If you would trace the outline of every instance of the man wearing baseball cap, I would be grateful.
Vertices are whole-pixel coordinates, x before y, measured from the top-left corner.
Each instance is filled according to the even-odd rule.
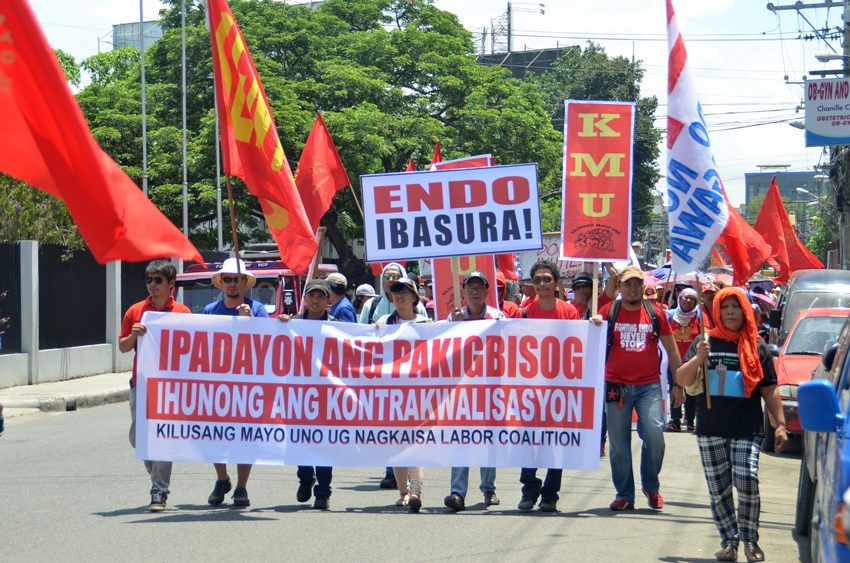
[[[718,290],[717,285],[711,281],[702,282],[701,291],[701,302],[700,310],[706,330],[713,328],[716,324],[712,312],[714,298]]]
[[[244,262],[235,258],[228,258],[211,278],[214,286],[223,292],[222,298],[206,306],[202,312],[206,314],[268,318],[268,314],[262,303],[245,297],[245,293],[256,283],[255,275],[248,271]],[[217,506],[223,503],[226,494],[231,490],[232,486],[225,463],[214,463],[217,479],[213,490],[208,499],[210,505]],[[251,464],[237,464],[237,483],[233,495],[233,506],[246,507],[251,505],[246,489],[252,466]]]
[[[631,455],[632,411],[636,410],[638,418],[638,433],[643,442],[640,469],[642,488],[651,508],[659,510],[663,507],[663,498],[660,492],[659,476],[665,451],[661,384],[659,341],[666,351],[672,368],[679,367],[681,361],[667,317],[659,305],[644,299],[644,275],[640,268],[628,265],[618,276],[621,298],[605,306],[593,320],[600,323],[604,319],[608,319],[608,335],[605,380],[606,413],[610,450],[609,459],[616,496],[609,508],[613,511],[634,510],[635,489]]]
[[[312,496],[316,496],[312,507],[321,510],[329,510],[329,501],[332,490],[332,467],[323,467],[303,466],[299,465],[297,469],[299,484],[296,495],[296,500],[301,503],[308,502]],[[316,321],[334,321],[339,320],[326,311],[333,294],[329,282],[336,276],[343,276],[337,273],[332,273],[324,280],[312,280],[305,286],[304,301],[304,311],[291,317],[284,314],[279,315],[279,320],[286,322],[291,319],[298,319]],[[338,277],[334,281],[339,282]]]
[[[333,272],[327,276],[326,281],[330,291],[329,304],[330,302],[330,315],[343,322],[357,322],[356,313],[354,306],[346,296],[347,280],[345,276],[338,272]]]

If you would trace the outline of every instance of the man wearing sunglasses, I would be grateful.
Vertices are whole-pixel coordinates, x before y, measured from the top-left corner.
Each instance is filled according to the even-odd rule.
[[[235,258],[229,258],[222,263],[221,269],[212,275],[212,283],[223,292],[222,298],[206,306],[202,312],[206,314],[269,318],[263,303],[245,297],[246,291],[255,285],[257,279],[246,267],[244,262]],[[210,505],[217,506],[223,503],[226,494],[231,490],[232,486],[225,463],[214,463],[217,479],[213,490],[208,499]],[[250,506],[247,490],[247,483],[252,468],[252,464],[237,464],[237,483],[233,493],[233,505],[240,507]]]
[[[146,265],[145,280],[149,295],[146,299],[136,303],[128,309],[123,319],[118,345],[120,351],[125,353],[136,349],[137,339],[147,331],[146,326],[140,322],[145,311],[181,313],[191,313],[188,307],[175,301],[172,294],[176,279],[176,269],[171,262],[164,260],[155,260]],[[145,460],[144,465],[151,478],[151,501],[149,507],[150,512],[159,512],[165,510],[169,489],[172,463],[167,461],[151,461]],[[131,444],[135,449],[136,360],[134,359],[132,375],[130,382],[130,399],[131,423],[129,438]]]
[[[534,263],[531,269],[531,280],[538,298],[521,310],[521,318],[537,319],[574,320],[580,319],[578,313],[573,305],[556,297],[555,289],[559,282],[559,271],[555,264],[545,261]],[[537,477],[537,468],[522,468],[520,475],[522,485],[522,497],[517,509],[523,512],[531,511],[540,497],[539,509],[544,512],[556,512],[562,477],[562,468],[548,468],[544,482]]]

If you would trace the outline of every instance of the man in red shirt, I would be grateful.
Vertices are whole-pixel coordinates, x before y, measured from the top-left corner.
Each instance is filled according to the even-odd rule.
[[[144,300],[136,303],[128,309],[123,319],[118,345],[120,351],[125,353],[136,349],[137,339],[147,331],[146,326],[140,322],[144,312],[149,311],[181,313],[192,313],[185,305],[176,302],[171,294],[176,282],[176,269],[171,262],[164,260],[154,260],[146,266],[145,279],[149,296]],[[150,512],[159,512],[165,510],[169,489],[172,466],[171,462],[145,460],[144,465],[151,478],[151,501],[149,507]],[[130,384],[130,399],[131,423],[129,438],[131,445],[135,447],[136,361],[135,357]]]
[[[552,262],[536,262],[531,269],[531,278],[537,295],[537,299],[521,310],[521,318],[538,319],[578,320],[579,316],[574,306],[556,297],[554,290],[558,286],[559,274],[558,268]],[[536,476],[537,468],[522,468],[520,478],[522,485],[522,497],[517,509],[526,512],[531,511],[540,497],[540,510],[546,512],[557,512],[558,492],[561,486],[562,468],[551,468],[547,470],[546,476],[543,482]]]
[[[661,509],[663,505],[658,476],[662,466],[665,447],[660,372],[659,342],[664,346],[672,369],[680,366],[681,360],[666,316],[658,305],[643,299],[644,283],[643,273],[638,267],[628,266],[619,275],[620,301],[606,305],[594,319],[599,322],[604,319],[613,324],[609,329],[608,354],[606,362],[606,414],[610,447],[610,464],[617,498],[610,504],[611,511],[634,510],[635,489],[631,455],[631,430],[633,409],[637,412],[638,422],[637,431],[643,442],[640,465],[642,488],[652,508]]]

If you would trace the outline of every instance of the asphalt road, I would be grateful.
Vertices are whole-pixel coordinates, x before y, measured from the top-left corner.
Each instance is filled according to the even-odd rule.
[[[467,511],[450,514],[441,502],[449,490],[449,469],[426,468],[422,513],[413,515],[395,507],[396,493],[377,489],[381,468],[337,468],[330,512],[320,512],[295,502],[295,467],[256,466],[248,487],[252,504],[248,509],[212,508],[205,503],[215,477],[211,466],[198,464],[175,465],[168,511],[156,514],[147,512],[149,479],[126,439],[130,418],[127,402],[71,412],[36,414],[9,419],[0,447],[0,561],[216,561],[220,560],[427,561],[712,561],[720,543],[709,510],[706,488],[693,435],[667,434],[667,453],[661,479],[666,508],[660,512],[650,510],[642,497],[632,513],[612,513],[607,508],[614,495],[606,458],[599,472],[566,472],[558,514],[520,514],[515,509],[521,493],[517,469],[500,469],[496,481],[502,505],[485,509],[477,489],[477,471],[472,471]],[[798,561],[798,545],[792,534],[799,455],[761,455],[761,542],[768,561]],[[639,455],[639,441],[634,434],[633,449]]]

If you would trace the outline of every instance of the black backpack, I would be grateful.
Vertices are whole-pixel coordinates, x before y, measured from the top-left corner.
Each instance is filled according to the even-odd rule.
[[[614,325],[622,303],[621,299],[617,299],[613,301],[608,317],[606,352],[606,364],[613,344],[614,329]],[[658,315],[652,302],[646,299],[642,299],[642,304],[650,318],[653,326],[653,336],[657,341],[660,327],[660,323]]]
[[[374,322],[373,316],[383,296],[380,295],[373,298],[370,304],[368,319],[367,319],[369,323]]]

